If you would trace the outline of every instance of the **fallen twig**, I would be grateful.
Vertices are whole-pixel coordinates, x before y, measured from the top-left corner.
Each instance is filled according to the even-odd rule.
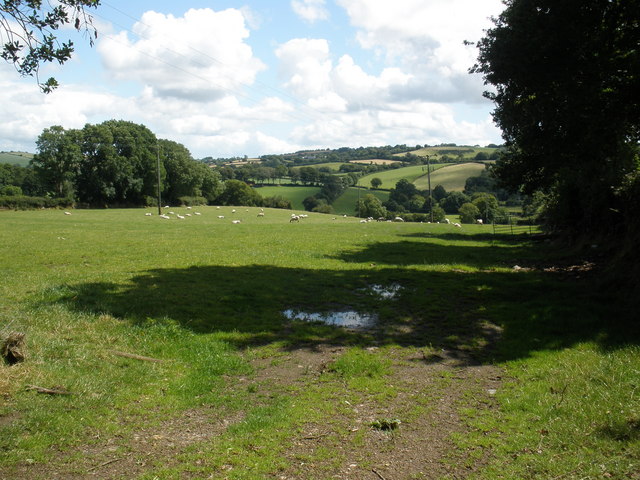
[[[150,357],[143,356],[135,354],[118,351],[112,351],[113,354],[119,356],[134,359],[143,361],[156,362],[163,362],[163,360]]]
[[[25,390],[33,390],[37,392],[38,393],[52,395],[72,395],[72,393],[64,390],[56,389],[51,389],[34,385],[27,385]]]
[[[380,479],[381,480],[386,480],[386,478],[375,469],[372,469],[372,472],[376,474]]]
[[[115,462],[122,460],[121,458],[116,458],[102,463],[87,470],[90,472],[97,469],[108,465]]]

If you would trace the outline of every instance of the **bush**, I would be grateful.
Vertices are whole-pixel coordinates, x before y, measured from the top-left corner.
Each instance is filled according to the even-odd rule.
[[[207,198],[200,196],[183,196],[178,198],[181,205],[186,206],[198,206],[207,205],[208,203]]]
[[[472,224],[476,223],[476,221],[480,216],[480,211],[477,206],[472,203],[465,203],[460,207],[458,212],[460,216],[460,222],[464,224]]]
[[[33,197],[21,195],[16,195],[12,196],[0,196],[0,208],[6,208],[20,210],[24,210],[46,208],[66,208],[73,207],[74,203],[72,199],[66,198]]]
[[[6,185],[0,189],[0,195],[5,196],[22,196],[23,194],[21,187],[13,185]]]
[[[288,209],[292,209],[291,201],[281,196],[275,196],[271,197],[263,197],[263,206],[266,207],[271,208]]]

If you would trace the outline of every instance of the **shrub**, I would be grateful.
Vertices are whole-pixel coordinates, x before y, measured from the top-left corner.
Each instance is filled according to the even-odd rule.
[[[207,205],[208,203],[206,198],[201,196],[183,196],[178,198],[181,205],[188,206],[196,206]]]
[[[465,203],[459,208],[458,212],[460,216],[460,222],[466,224],[471,224],[476,223],[476,219],[480,217],[480,211],[477,206],[471,203]]]

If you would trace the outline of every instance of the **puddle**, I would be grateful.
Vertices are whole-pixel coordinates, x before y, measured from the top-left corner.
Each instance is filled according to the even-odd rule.
[[[381,298],[386,300],[395,298],[398,294],[402,288],[400,284],[395,283],[388,286],[384,286],[375,284],[369,286],[369,290],[373,292],[373,293]]]
[[[374,326],[378,320],[377,315],[362,313],[354,311],[329,312],[325,313],[317,313],[299,312],[292,309],[288,309],[283,312],[284,316],[290,320],[299,320],[309,322],[320,322],[328,325],[339,326],[349,328],[369,328]]]

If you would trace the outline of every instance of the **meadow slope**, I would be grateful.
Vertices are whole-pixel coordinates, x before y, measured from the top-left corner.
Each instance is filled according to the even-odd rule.
[[[291,224],[290,211],[237,207],[174,208],[169,220],[160,219],[151,209],[0,212],[0,338],[17,331],[25,334],[24,361],[11,365],[0,362],[0,479],[32,478],[167,479],[200,478],[226,479],[425,478],[525,479],[640,478],[640,394],[640,351],[626,305],[599,284],[598,258],[574,257],[545,238],[493,235],[490,227],[376,222],[361,224],[357,218],[315,214]],[[329,323],[348,323],[346,329]]]

